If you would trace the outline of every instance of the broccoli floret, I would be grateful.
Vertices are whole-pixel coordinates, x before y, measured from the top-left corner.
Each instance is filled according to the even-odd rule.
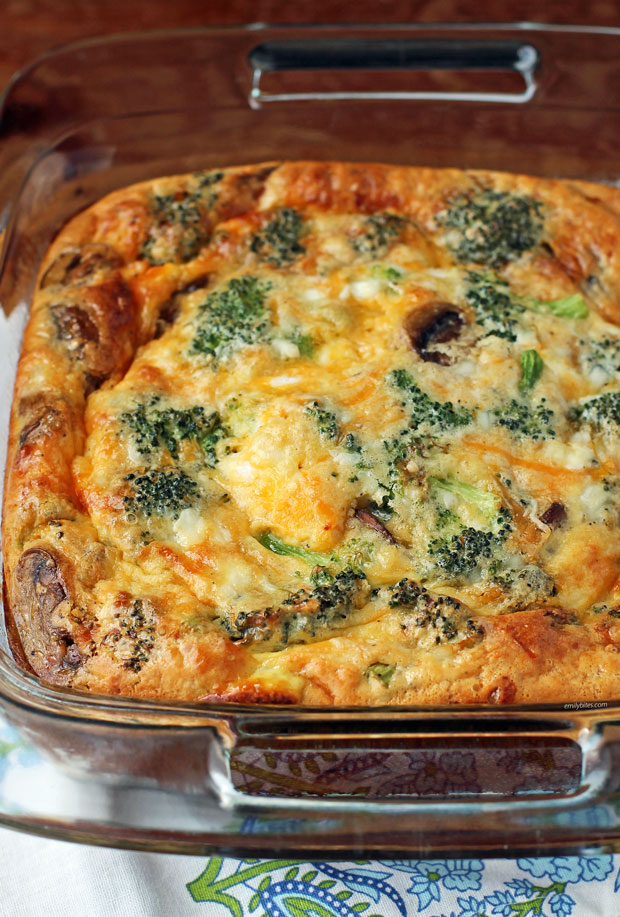
[[[210,467],[215,467],[218,459],[217,452],[217,446],[220,441],[226,438],[229,434],[228,428],[224,426],[218,413],[213,411],[211,414],[200,418],[200,422],[196,424],[196,430],[195,435],[196,441],[203,451],[206,460],[206,464]]]
[[[196,482],[181,469],[173,468],[151,469],[141,474],[131,473],[125,476],[124,480],[129,484],[130,492],[123,497],[126,514],[134,514],[141,517],[167,516],[176,521],[182,510],[192,505],[199,492]]]
[[[152,264],[162,264],[172,260],[186,262],[195,257],[208,240],[208,231],[198,204],[192,195],[186,194],[178,197],[174,195],[155,195],[152,201],[151,208],[154,221],[145,240],[141,246],[140,255]]]
[[[366,582],[366,575],[358,569],[348,566],[339,572],[334,574],[325,567],[318,566],[313,570],[310,579],[314,587],[312,591],[313,598],[317,600],[322,609],[349,608],[352,602],[353,596],[357,589],[359,582]]]
[[[468,610],[457,600],[449,596],[432,594],[412,579],[404,578],[387,590],[391,593],[388,606],[399,611],[402,621],[401,627],[405,630],[429,627],[436,631],[435,641],[437,644],[454,639],[462,626],[466,622],[465,631],[467,635],[480,632],[480,628],[467,618]]]
[[[353,453],[361,454],[362,450],[362,447],[359,441],[355,435],[349,432],[350,433],[345,434],[343,441],[343,445],[346,451]]]
[[[527,196],[486,189],[476,194],[458,197],[439,219],[448,230],[448,244],[455,257],[461,262],[482,264],[497,268],[535,247],[541,238],[543,226],[541,202]]]
[[[523,306],[511,296],[509,285],[490,273],[483,273],[468,271],[467,276],[468,286],[466,296],[468,302],[475,311],[477,320],[484,329],[486,336],[492,335],[514,342],[517,338],[516,330],[518,326],[519,318],[525,310]]]
[[[316,401],[304,407],[304,413],[312,417],[316,422],[319,434],[322,439],[328,441],[334,441],[338,440],[341,434],[341,430],[335,415],[331,412],[324,408]]]
[[[580,350],[579,362],[585,371],[590,373],[597,369],[602,370],[606,375],[610,376],[620,372],[620,338],[614,338],[608,336],[597,339],[583,339],[579,340]]]
[[[117,653],[120,645],[129,643],[130,655],[123,663],[124,667],[136,672],[140,671],[144,664],[148,661],[155,644],[155,623],[153,617],[149,613],[145,602],[140,599],[135,599],[125,617],[121,617],[118,621],[118,633],[114,633],[114,640],[117,644]]]
[[[370,512],[381,521],[387,521],[394,512],[393,501],[402,480],[402,468],[410,456],[413,449],[413,444],[414,439],[408,429],[400,431],[400,436],[391,440],[382,442],[388,457],[387,464],[387,480],[379,481],[379,486],[386,491],[379,505],[375,500],[369,507]]]
[[[482,558],[492,559],[496,538],[492,532],[466,527],[458,535],[454,535],[449,541],[442,539],[433,539],[429,545],[429,553],[434,559],[437,565],[447,572],[450,576],[457,577],[468,574],[477,568]]]
[[[196,199],[199,199],[206,207],[211,208],[217,201],[218,197],[218,193],[213,187],[220,182],[224,175],[223,171],[208,171],[206,172],[197,172],[193,174],[192,179],[196,182],[196,187],[193,193]]]
[[[245,275],[231,279],[223,289],[213,291],[199,308],[199,320],[197,330],[192,342],[191,352],[209,355],[215,361],[220,361],[243,347],[262,341],[267,337],[270,327],[270,323],[266,303],[266,295],[271,286],[253,276]]]
[[[528,297],[516,297],[506,282],[491,272],[467,271],[466,299],[475,311],[477,321],[483,328],[487,337],[493,335],[513,342],[517,340],[517,332],[520,319],[527,310],[537,313],[555,315],[555,317],[577,319],[587,317],[588,309],[581,294],[574,294],[554,300],[544,301]]]
[[[352,238],[353,248],[361,254],[379,257],[384,255],[392,242],[400,236],[407,222],[406,218],[389,212],[381,212],[370,215],[365,221],[363,233]]]
[[[450,510],[439,505],[436,510],[437,519],[436,524],[437,529],[452,528],[460,523],[456,514]]]
[[[141,256],[154,264],[161,264],[171,260],[188,261],[195,257],[208,240],[209,224],[205,214],[214,204],[217,198],[217,193],[211,189],[223,176],[223,172],[195,173],[188,189],[167,195],[154,195],[151,199],[151,210],[153,221],[147,237],[141,247]]]
[[[350,567],[354,571],[361,573],[364,567],[373,561],[375,553],[375,546],[372,542],[359,538],[352,538],[341,545],[337,551],[333,552],[331,558],[333,562],[341,564],[346,567]]]
[[[609,391],[589,399],[583,403],[572,408],[569,412],[569,419],[576,422],[589,423],[597,430],[615,431],[620,424],[620,391]]]
[[[177,194],[163,195],[155,195],[152,204],[152,212],[157,222],[164,223],[179,223],[185,228],[193,224],[200,223],[201,215],[195,196],[186,192]]]
[[[409,426],[412,431],[420,427],[432,428],[435,432],[445,432],[452,428],[469,424],[473,418],[470,411],[463,407],[455,407],[452,402],[441,402],[435,401],[418,387],[409,373],[404,368],[392,371],[389,378],[392,385],[397,388],[404,394],[405,398],[401,403],[403,407],[407,408],[409,415]]]
[[[484,566],[493,559],[498,549],[502,547],[512,530],[510,513],[505,508],[501,508],[497,515],[495,524],[491,530],[483,530],[468,526],[463,526],[458,534],[432,539],[428,546],[428,552],[435,564],[452,579],[460,580]]]
[[[413,580],[407,578],[403,578],[396,584],[388,588],[391,595],[389,602],[389,606],[393,608],[400,607],[414,608],[421,607],[426,607],[427,600],[430,596],[426,589]]]
[[[525,404],[514,399],[492,411],[496,424],[505,428],[518,437],[522,436],[535,440],[542,440],[555,437],[555,431],[552,425],[554,416],[554,411],[546,406],[546,399],[542,398],[537,405]]]
[[[306,251],[299,241],[303,228],[302,219],[298,212],[291,208],[282,208],[276,212],[270,221],[260,230],[253,237],[250,245],[251,251],[257,255],[261,261],[270,263],[277,267],[289,264]]]
[[[555,596],[557,592],[553,578],[536,564],[529,564],[519,570],[509,570],[493,575],[493,581],[502,586],[506,590],[511,609],[516,610],[534,604],[543,602],[549,597]]]
[[[402,429],[396,437],[382,443],[388,457],[387,466],[387,480],[378,483],[386,492],[382,506],[377,509],[389,515],[393,510],[392,503],[402,478],[402,467],[414,452],[423,454],[426,448],[435,444],[433,437],[442,435],[457,427],[466,425],[472,421],[472,413],[464,407],[456,407],[450,402],[441,402],[435,401],[418,387],[409,373],[403,369],[396,369],[388,377],[389,382],[405,396],[401,404],[408,412],[408,427]]]
[[[369,588],[365,575],[360,571],[347,566],[337,574],[333,574],[325,567],[317,566],[310,577],[310,586],[300,588],[277,606],[238,614],[233,621],[225,612],[219,619],[232,641],[255,642],[268,642],[275,644],[272,649],[281,649],[292,643],[306,642],[314,637],[323,635],[346,620],[352,609],[363,605],[369,593]]]
[[[138,405],[133,411],[122,413],[120,420],[132,431],[137,449],[143,455],[149,455],[155,450],[166,448],[173,459],[177,459],[181,442],[187,440],[196,442],[204,451],[207,466],[214,467],[217,460],[216,449],[217,443],[228,435],[228,431],[221,421],[220,415],[216,412],[207,415],[202,406],[194,406],[188,409],[158,408],[159,398],[155,397],[147,404]]]

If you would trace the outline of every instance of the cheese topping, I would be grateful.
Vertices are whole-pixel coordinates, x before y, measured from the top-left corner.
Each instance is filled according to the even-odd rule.
[[[618,428],[620,424],[620,332],[596,300],[604,281],[559,271],[552,247],[558,217],[551,193],[539,195],[508,180],[439,181],[432,200],[356,210],[279,197],[277,181],[244,211],[217,210],[226,172],[161,180],[139,196],[146,213],[141,245],[118,271],[144,313],[164,315],[158,331],[146,336],[127,369],[88,395],[84,442],[71,463],[75,487],[99,541],[116,558],[114,571],[97,583],[94,640],[99,648],[84,670],[101,671],[101,657],[131,659],[135,691],[150,691],[148,672],[174,650],[200,658],[209,643],[236,663],[195,662],[193,696],[246,692],[258,684],[321,703],[343,696],[378,704],[408,696],[418,678],[446,680],[455,652],[475,652],[502,617],[541,609],[569,626],[615,614],[620,544],[618,536]],[[111,210],[104,207],[94,237],[125,253],[122,226],[110,228]],[[60,341],[78,327],[56,311],[55,330]],[[139,623],[118,625],[119,595]],[[132,632],[141,634],[139,656],[127,654]],[[330,685],[325,672],[352,683],[341,691]],[[50,290],[46,302],[54,311],[59,290]],[[589,570],[577,561],[586,551]]]

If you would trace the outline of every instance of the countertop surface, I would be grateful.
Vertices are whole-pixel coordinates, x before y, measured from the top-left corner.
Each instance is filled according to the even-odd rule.
[[[246,23],[251,21],[289,23],[316,22],[432,22],[490,21],[503,22],[522,20],[551,23],[620,26],[620,4],[615,0],[503,0],[358,0],[354,3],[336,0],[298,0],[294,3],[284,3],[279,0],[167,0],[73,0],[3,0],[0,4],[0,86],[4,86],[12,74],[48,49],[82,38],[136,30]]]

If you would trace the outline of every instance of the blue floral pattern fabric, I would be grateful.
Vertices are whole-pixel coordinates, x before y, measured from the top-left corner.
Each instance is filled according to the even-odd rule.
[[[0,795],[2,791],[2,782],[6,774],[13,768],[28,768],[38,763],[39,757],[35,750],[26,742],[14,728],[0,722]]]
[[[247,914],[259,917],[403,917],[420,914],[430,917],[544,917],[606,917],[620,913],[620,857],[606,854],[587,854],[573,857],[523,858],[508,860],[455,859],[400,860],[329,863],[282,859],[262,860],[236,860],[211,857],[201,874],[186,886],[194,902],[212,906],[201,912],[211,917],[243,917]]]

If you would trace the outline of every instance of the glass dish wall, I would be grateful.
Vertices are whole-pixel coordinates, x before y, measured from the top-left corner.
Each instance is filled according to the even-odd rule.
[[[215,29],[127,36],[81,43],[48,55],[16,77],[5,94],[0,113],[0,211],[5,235],[0,265],[0,459],[3,463],[11,388],[20,338],[40,259],[57,229],[71,216],[114,188],[159,175],[285,157],[388,162],[415,165],[475,167],[612,182],[619,180],[620,31],[517,26],[337,27]],[[91,696],[43,685],[15,662],[3,631],[0,652],[0,821],[21,829],[92,842],[158,850],[330,856],[542,852],[597,846],[620,849],[620,705],[568,707],[411,709],[314,709],[170,704]]]

